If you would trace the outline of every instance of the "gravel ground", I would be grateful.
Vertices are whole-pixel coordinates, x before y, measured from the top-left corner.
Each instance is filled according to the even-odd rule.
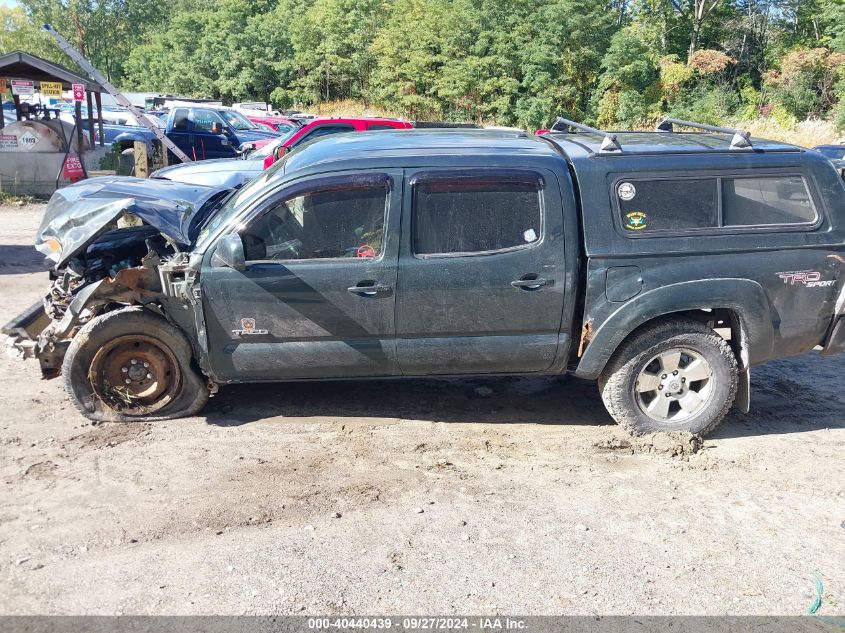
[[[754,369],[751,415],[734,414],[699,448],[683,436],[631,441],[607,417],[593,383],[549,378],[384,381],[224,387],[199,417],[165,423],[92,426],[67,403],[59,381],[41,381],[37,363],[0,359],[0,614],[300,614],[304,613],[737,614],[802,614],[814,600],[816,573],[824,585],[820,614],[845,614],[845,398],[841,392],[845,356],[826,360],[812,354]],[[44,206],[0,208],[0,321],[4,322],[39,298],[48,283],[31,241]]]

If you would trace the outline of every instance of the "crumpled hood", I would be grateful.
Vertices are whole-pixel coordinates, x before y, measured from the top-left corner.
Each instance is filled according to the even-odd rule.
[[[49,202],[36,236],[35,247],[47,257],[58,268],[91,243],[125,212],[129,212],[160,231],[163,236],[179,245],[189,245],[191,241],[192,220],[212,197],[226,190],[225,188],[191,185],[165,180],[107,176],[88,179],[56,191]]]

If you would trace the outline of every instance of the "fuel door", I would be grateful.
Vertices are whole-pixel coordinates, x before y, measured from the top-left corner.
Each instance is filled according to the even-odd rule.
[[[635,266],[623,266],[621,267],[612,267],[607,269],[606,278],[606,296],[609,301],[614,302],[625,302],[641,292],[643,283],[642,274],[640,268]]]

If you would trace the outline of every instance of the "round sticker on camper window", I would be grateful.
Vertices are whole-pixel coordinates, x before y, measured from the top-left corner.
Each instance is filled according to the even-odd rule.
[[[635,187],[632,183],[624,182],[619,184],[617,191],[619,198],[625,201],[629,201],[633,199],[636,195],[636,191]]]

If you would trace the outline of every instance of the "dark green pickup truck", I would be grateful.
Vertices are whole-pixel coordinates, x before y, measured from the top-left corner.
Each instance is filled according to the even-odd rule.
[[[658,131],[606,133],[561,119],[550,133],[540,136],[498,131],[418,131],[363,133],[330,137],[297,149],[244,188],[232,192],[154,180],[94,179],[56,192],[48,207],[36,244],[51,260],[53,284],[45,300],[6,326],[13,351],[39,358],[44,376],[63,375],[70,397],[83,415],[95,420],[162,419],[196,414],[219,385],[234,382],[486,374],[565,374],[597,380],[609,413],[632,433],[681,430],[704,434],[714,428],[733,405],[748,410],[750,366],[822,347],[825,355],[845,347],[845,185],[833,165],[818,153],[721,129],[679,133],[667,120]]]

